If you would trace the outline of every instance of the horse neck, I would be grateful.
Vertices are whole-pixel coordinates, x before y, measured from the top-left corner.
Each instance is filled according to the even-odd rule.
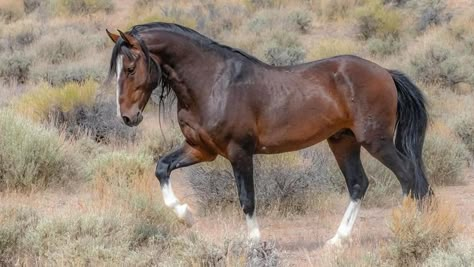
[[[154,34],[149,42],[156,40],[160,40],[156,44],[146,45],[150,48],[150,52],[159,58],[162,69],[166,74],[169,80],[172,89],[180,102],[187,106],[201,106],[206,104],[209,95],[213,89],[213,84],[215,84],[216,75],[224,66],[224,59],[214,52],[206,51],[195,44],[186,37],[173,33],[167,32],[160,32]]]

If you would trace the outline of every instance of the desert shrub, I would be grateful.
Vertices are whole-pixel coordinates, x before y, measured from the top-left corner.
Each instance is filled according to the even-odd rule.
[[[269,64],[279,66],[288,65],[292,65],[300,63],[304,61],[306,54],[305,49],[299,41],[296,36],[288,33],[281,32],[281,33],[274,34],[272,38],[269,42],[264,49],[264,55],[266,60]]]
[[[196,30],[204,34],[213,38],[217,38],[222,32],[234,32],[237,28],[241,26],[243,20],[247,18],[248,14],[247,10],[242,5],[229,3],[227,4],[219,4],[214,1],[201,1],[201,5],[194,7],[191,15],[196,19]]]
[[[15,264],[21,255],[19,252],[22,241],[28,229],[35,226],[39,219],[38,215],[32,210],[27,208],[14,207],[2,207],[0,210],[0,265],[6,266]]]
[[[455,240],[452,245],[445,249],[438,248],[431,253],[427,259],[423,262],[423,266],[430,267],[453,267],[462,266],[466,267],[471,266],[474,261],[474,247],[473,243],[463,240]]]
[[[302,10],[295,10],[290,13],[288,18],[292,23],[295,27],[298,30],[303,33],[307,32],[311,26],[311,24],[312,20],[311,15],[308,11]]]
[[[119,144],[123,141],[128,141],[135,140],[137,133],[137,129],[126,126],[116,115],[116,103],[112,98],[102,95],[97,95],[92,105],[79,105],[67,112],[54,107],[49,116],[50,120],[59,128],[64,130],[69,136],[77,137],[84,133],[93,138],[96,142],[105,143],[115,143]]]
[[[15,21],[23,17],[24,15],[24,6],[22,1],[10,0],[0,1],[0,19],[6,21],[7,23]]]
[[[410,63],[414,77],[422,82],[432,84],[440,84],[441,86],[452,87],[460,83],[465,83],[474,84],[474,76],[472,75],[472,71],[467,62],[471,61],[472,57],[460,54],[452,48],[439,45],[433,45],[424,50],[419,53],[415,54]]]
[[[437,129],[428,133],[425,141],[423,155],[429,180],[432,184],[439,185],[452,185],[459,184],[463,182],[462,172],[467,160],[468,153],[464,144],[453,134],[439,125]]]
[[[445,0],[424,0],[420,1],[412,1],[410,5],[414,6],[417,16],[416,29],[419,33],[425,31],[428,27],[440,25],[447,22],[451,19],[452,15],[447,11],[447,5]]]
[[[40,86],[36,89],[28,92],[20,97],[14,106],[16,110],[32,119],[39,121],[44,121],[48,119],[53,109],[59,109],[64,112],[68,112],[82,105],[92,105],[96,95],[98,85],[92,81],[88,81],[83,84],[73,83],[69,83],[61,87],[57,88],[44,84]]]
[[[35,26],[35,21],[27,18],[22,20],[11,23],[5,29],[0,35],[0,38],[3,38],[5,42],[7,47],[12,51],[20,49],[27,45],[31,44],[38,36],[38,30]]]
[[[58,64],[63,62],[69,60],[79,57],[85,49],[85,47],[83,43],[79,41],[84,37],[79,34],[72,32],[72,33],[62,34],[58,37],[60,38],[48,36],[44,37],[39,41],[38,46],[38,52],[41,57],[49,62],[53,64]]]
[[[123,140],[132,140],[135,136],[136,130],[126,126],[116,118],[116,106],[115,101],[108,97],[98,94],[98,84],[90,80],[83,83],[68,83],[60,87],[54,87],[44,84],[35,89],[23,94],[14,104],[14,109],[34,120],[51,123],[66,133],[70,137],[79,136],[82,134],[87,134],[99,142],[109,142]]]
[[[326,19],[333,20],[342,19],[347,17],[358,4],[359,0],[318,0],[316,1],[312,1],[317,15]]]
[[[277,7],[281,4],[281,0],[244,0],[244,4],[251,10],[255,11],[256,10],[267,8],[270,8]]]
[[[75,14],[88,14],[97,12],[102,11],[109,13],[114,10],[114,5],[112,0],[51,0],[55,4],[53,5],[57,8],[56,12],[60,13]]]
[[[374,38],[370,38],[367,43],[367,47],[369,51],[372,55],[386,56],[397,53],[399,52],[402,46],[402,44],[400,40],[391,36],[388,37],[384,39]]]
[[[397,10],[384,7],[381,0],[369,0],[362,6],[355,10],[360,37],[366,40],[372,37],[385,38],[389,37],[398,38],[401,30],[402,17]]]
[[[3,147],[0,151],[0,184],[2,188],[16,188],[20,189],[39,188],[47,186],[51,184],[62,184],[69,180],[73,180],[78,176],[77,161],[70,155],[64,140],[59,136],[58,132],[35,124],[21,117],[10,111],[3,110],[0,114],[0,147]]]
[[[32,60],[29,56],[22,52],[15,52],[11,54],[4,54],[0,55],[0,62],[3,62],[0,66],[0,77],[5,81],[10,81],[14,80],[20,83],[24,83],[27,81],[30,74],[30,70],[32,62]]]
[[[254,159],[254,176],[256,192],[257,208],[259,213],[269,213],[273,211],[283,214],[305,213],[312,202],[311,198],[318,192],[337,191],[344,189],[344,180],[334,176],[333,164],[329,164],[330,158],[326,151],[314,150],[309,150],[301,153],[291,153],[267,156],[259,156]],[[187,169],[190,177],[189,181],[203,210],[207,211],[208,207],[218,207],[223,208],[227,206],[238,205],[239,202],[231,165],[224,160],[220,159],[213,163],[203,164]]]
[[[267,267],[280,266],[282,262],[279,252],[276,248],[274,242],[266,242],[259,244],[249,244],[244,237],[233,237],[225,239],[222,245],[215,245],[204,240],[194,233],[188,235],[174,240],[173,245],[174,250],[171,255],[172,259],[167,260],[165,265],[176,266],[263,266]]]
[[[470,114],[466,114],[468,115],[456,117],[453,123],[454,125],[454,130],[456,134],[462,141],[465,145],[468,150],[473,154],[474,154],[474,115]]]
[[[26,14],[28,14],[34,11],[41,6],[41,5],[43,1],[39,0],[23,0],[24,6],[24,10]]]
[[[440,248],[444,249],[450,246],[461,230],[460,226],[457,221],[457,214],[451,205],[436,199],[419,204],[414,200],[410,198],[406,198],[400,208],[397,208],[393,210],[391,221],[389,226],[393,236],[389,244],[391,257],[397,266],[414,266],[421,263],[425,259],[434,251]]]
[[[39,65],[33,67],[31,75],[34,79],[48,82],[51,86],[64,86],[65,84],[73,82],[78,83],[82,83],[88,80],[102,81],[105,77],[105,69],[99,65],[95,64],[96,65],[80,64],[76,62],[75,63],[50,66]]]
[[[321,59],[341,55],[346,55],[357,54],[360,48],[359,44],[353,40],[349,39],[336,39],[326,38],[319,41],[310,48],[308,55],[308,59],[313,60]]]

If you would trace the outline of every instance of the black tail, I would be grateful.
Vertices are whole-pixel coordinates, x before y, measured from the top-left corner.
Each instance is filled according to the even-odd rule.
[[[397,117],[397,127],[395,141],[396,148],[403,154],[409,158],[413,165],[415,176],[414,187],[411,192],[415,198],[423,198],[427,193],[431,193],[425,174],[424,165],[422,155],[423,145],[428,122],[428,117],[425,100],[423,94],[420,90],[407,76],[400,72],[395,70],[389,70],[397,89],[398,94]]]

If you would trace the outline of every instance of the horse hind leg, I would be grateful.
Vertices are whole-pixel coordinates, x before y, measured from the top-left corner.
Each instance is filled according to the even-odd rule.
[[[415,170],[413,164],[407,157],[397,150],[397,149],[389,136],[386,138],[379,138],[375,140],[368,142],[364,142],[363,146],[370,154],[393,172],[401,184],[403,195],[406,196],[414,190],[415,174]]]
[[[351,200],[347,208],[340,224],[334,237],[325,244],[339,246],[343,244],[341,243],[350,236],[361,205],[361,201],[368,187],[368,179],[364,171],[360,158],[360,145],[350,130],[345,131],[328,139],[329,145],[343,174],[347,185]]]

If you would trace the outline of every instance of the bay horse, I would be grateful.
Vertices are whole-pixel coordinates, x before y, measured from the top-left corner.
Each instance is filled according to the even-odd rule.
[[[117,77],[117,112],[127,126],[136,126],[143,120],[143,111],[153,90],[158,87],[162,88],[162,96],[170,92],[176,94],[178,123],[186,141],[180,147],[159,159],[156,168],[156,176],[160,183],[165,205],[173,209],[177,216],[188,223],[192,223],[192,216],[187,205],[178,200],[171,187],[170,175],[173,170],[206,161],[212,161],[219,155],[230,161],[236,181],[240,203],[246,218],[250,240],[259,241],[260,235],[255,210],[255,196],[253,174],[253,155],[279,153],[298,150],[327,140],[345,179],[351,200],[335,235],[328,243],[338,245],[349,237],[369,183],[361,163],[360,152],[362,147],[394,173],[400,182],[403,194],[420,199],[429,193],[430,189],[424,173],[422,151],[428,117],[423,94],[409,78],[399,71],[388,70],[372,62],[350,55],[338,56],[298,65],[277,67],[269,65],[240,50],[220,44],[191,29],[175,24],[157,22],[134,26],[129,32],[107,33],[114,43],[110,64],[109,79]]]

